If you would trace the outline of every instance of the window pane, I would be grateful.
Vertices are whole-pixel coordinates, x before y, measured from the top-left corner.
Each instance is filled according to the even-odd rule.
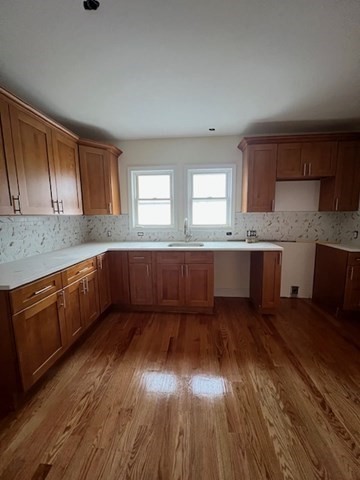
[[[226,225],[227,221],[226,214],[226,200],[218,200],[200,201],[194,200],[192,207],[192,225]]]
[[[138,225],[171,225],[171,210],[170,201],[165,201],[156,203],[144,202],[139,201],[138,208]]]
[[[153,174],[155,175],[138,175],[138,198],[142,199],[163,198],[170,198],[170,175],[168,174],[159,175]]]
[[[226,173],[207,173],[205,174],[193,174],[193,197],[196,198],[219,197],[226,197]]]

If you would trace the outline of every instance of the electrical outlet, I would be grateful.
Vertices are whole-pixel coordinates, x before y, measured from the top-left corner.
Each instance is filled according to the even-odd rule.
[[[144,236],[144,232],[139,232],[141,231],[137,232],[137,236],[142,237]]]
[[[354,232],[353,230],[353,239],[358,239],[359,233],[356,229]]]
[[[290,292],[291,296],[298,296],[299,290],[299,286],[291,286],[291,288]]]
[[[111,231],[107,231],[107,237],[111,237],[112,236],[112,232]]]
[[[231,232],[226,232],[226,236],[232,236],[232,232],[230,231]]]
[[[255,230],[247,230],[246,234],[248,238],[252,238],[257,236],[257,231]]]

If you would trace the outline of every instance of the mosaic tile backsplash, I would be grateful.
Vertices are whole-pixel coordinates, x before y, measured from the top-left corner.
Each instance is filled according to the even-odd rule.
[[[88,235],[88,227],[87,218],[80,216],[19,216],[17,217],[0,217],[0,263],[6,262],[42,253],[76,245],[87,241]]]
[[[29,256],[75,245],[88,241],[153,241],[160,240],[169,241],[183,239],[182,228],[177,231],[149,232],[140,237],[129,229],[129,218],[127,214],[118,216],[102,216],[86,217],[82,216],[6,217],[0,217],[0,263],[6,262]],[[237,213],[235,217],[235,225],[231,237],[226,236],[225,231],[219,230],[208,232],[193,232],[193,240],[213,241],[230,239],[241,240],[245,238],[247,230],[252,229],[257,230],[258,237],[263,240],[294,241],[322,241],[352,243],[360,246],[360,238],[354,241],[352,233],[356,230],[360,232],[360,211],[349,213],[295,212],[254,213],[245,214]]]

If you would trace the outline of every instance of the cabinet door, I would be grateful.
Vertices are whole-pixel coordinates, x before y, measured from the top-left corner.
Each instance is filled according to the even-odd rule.
[[[252,212],[270,212],[274,210],[275,189],[276,179],[276,167],[277,145],[271,144],[265,144],[263,145],[250,145],[245,151],[243,167],[243,211]]]
[[[55,362],[63,353],[66,347],[66,328],[64,311],[62,297],[62,291],[49,296],[32,306],[13,316],[13,323],[16,346],[18,355],[21,378],[24,390],[29,389]]]
[[[281,252],[251,252],[250,283],[250,297],[256,309],[263,313],[273,313],[279,305],[280,301],[281,271],[281,264],[282,256]]]
[[[290,143],[288,144],[279,144],[277,152],[277,172],[276,176],[278,180],[295,179],[303,179],[305,174],[301,158],[301,143]]]
[[[18,178],[21,208],[21,213],[37,215],[46,214],[52,214],[56,212],[53,201],[57,198],[51,136],[51,128],[41,119],[21,108],[10,106],[10,113]]]
[[[79,146],[80,157],[80,161],[82,188],[83,195],[84,215],[103,215],[112,213],[110,175],[109,153],[105,150],[98,148],[83,146]]]
[[[360,265],[358,266],[349,266],[347,270],[347,276],[345,288],[344,303],[344,307],[343,305],[344,310],[354,310],[352,311],[360,310]]]
[[[186,306],[193,307],[212,307],[214,303],[214,269],[213,264],[185,264],[186,274],[186,289],[185,300]]]
[[[16,171],[14,154],[12,140],[10,120],[9,107],[8,103],[0,95],[0,215],[9,215],[20,212],[16,212],[18,206],[15,199],[15,206],[14,203],[14,197],[18,197],[19,192],[18,191]]]
[[[81,215],[83,213],[82,206],[80,175],[78,148],[78,144],[73,138],[53,129],[52,132],[52,140],[55,166],[57,190],[59,206],[59,213],[63,213],[68,215],[73,214]]]
[[[107,253],[97,256],[97,264],[99,295],[99,305],[100,313],[102,313],[111,305],[110,284],[109,259],[108,255]]]
[[[311,142],[302,144],[301,159],[305,169],[307,178],[317,178],[330,176],[335,176],[336,168],[337,142]]]
[[[130,292],[131,304],[136,305],[153,305],[153,291],[152,272],[152,268],[151,264],[147,263],[129,263]]]
[[[182,264],[165,264],[157,264],[156,281],[157,279],[157,304],[164,306],[183,306],[185,302],[185,285],[184,272],[185,266]]]
[[[357,211],[359,206],[360,184],[360,142],[340,142],[338,146],[338,157],[336,177],[335,198],[335,210],[342,211]]]
[[[86,320],[83,305],[84,302],[83,298],[85,294],[85,288],[84,279],[77,281],[65,288],[65,308],[68,343],[69,345],[75,342],[83,333],[86,328]]]
[[[100,315],[99,304],[98,284],[97,277],[97,271],[96,271],[84,277],[86,289],[86,294],[82,298],[83,302],[82,307],[84,312],[85,318],[85,322],[87,326],[93,323]]]

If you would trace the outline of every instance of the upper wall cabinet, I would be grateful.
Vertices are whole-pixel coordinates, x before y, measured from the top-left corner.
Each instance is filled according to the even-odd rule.
[[[56,176],[57,196],[56,205],[58,213],[71,214],[76,214],[80,215],[83,213],[80,176],[79,156],[77,139],[54,128],[52,134],[52,139]]]
[[[79,160],[78,155],[78,137],[22,102],[16,97],[0,88],[0,215],[19,214],[43,215],[56,214],[82,214],[82,207]]]
[[[303,180],[320,179],[320,189],[319,210],[334,211],[344,211],[357,210],[359,203],[360,181],[360,163],[359,156],[360,134],[356,133],[345,133],[341,134],[327,134],[245,137],[238,146],[244,152],[243,165],[243,212],[270,212],[274,210],[275,184],[276,180]]]
[[[83,196],[84,214],[89,215],[117,215],[121,213],[120,204],[120,195],[118,169],[118,158],[122,152],[115,147],[88,140],[80,140],[79,144],[82,190]]]
[[[18,208],[18,198],[19,194],[17,182],[16,171],[13,147],[11,129],[9,109],[9,105],[5,98],[0,93],[0,215],[10,215],[16,213],[16,209]]]

